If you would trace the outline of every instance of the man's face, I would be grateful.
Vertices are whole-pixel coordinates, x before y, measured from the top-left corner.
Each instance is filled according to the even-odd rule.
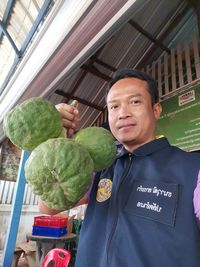
[[[107,96],[108,116],[111,131],[117,140],[124,145],[126,149],[130,152],[134,150],[138,147],[154,139],[155,139],[155,133],[156,121],[159,117],[161,112],[161,107],[159,103],[157,103],[152,106],[151,96],[148,90],[148,82],[135,78],[129,77],[131,78],[125,78],[118,81],[112,86]]]

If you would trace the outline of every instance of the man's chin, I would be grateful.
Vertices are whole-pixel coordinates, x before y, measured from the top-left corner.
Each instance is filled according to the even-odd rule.
[[[118,139],[119,142],[125,145],[127,144],[128,145],[133,144],[137,142],[137,139],[132,137],[122,137]]]

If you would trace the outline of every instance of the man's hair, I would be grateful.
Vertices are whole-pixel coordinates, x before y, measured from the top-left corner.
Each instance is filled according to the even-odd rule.
[[[109,82],[109,86],[108,86],[106,95],[107,95],[111,87],[118,81],[125,78],[131,77],[146,81],[148,83],[148,87],[152,102],[152,104],[158,103],[159,101],[159,95],[158,90],[157,83],[151,76],[144,72],[136,69],[123,69],[125,70],[120,70],[115,72],[112,77],[111,81]]]

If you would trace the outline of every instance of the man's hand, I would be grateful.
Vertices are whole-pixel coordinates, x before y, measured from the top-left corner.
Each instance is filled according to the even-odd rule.
[[[45,214],[51,215],[55,215],[59,213],[64,211],[65,210],[60,210],[49,208],[40,198],[39,201],[38,208],[40,213]],[[74,207],[76,207],[80,205],[88,204],[89,198],[89,192],[88,192],[81,198],[83,199],[80,199],[78,203],[74,204]]]
[[[60,103],[55,106],[56,108],[59,112],[61,116],[63,123],[63,125],[66,129],[67,127],[67,137],[72,137],[75,132],[77,129],[79,125],[80,121],[79,110],[78,112],[77,105],[75,108],[74,106],[63,103]]]

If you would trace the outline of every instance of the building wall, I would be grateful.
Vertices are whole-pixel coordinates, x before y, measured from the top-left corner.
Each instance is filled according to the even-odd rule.
[[[26,234],[32,230],[33,219],[35,215],[36,216],[40,215],[38,211],[37,206],[29,205],[24,205],[22,208],[18,233],[16,245],[21,243],[26,242]],[[11,207],[13,207],[9,204],[1,204],[0,207],[0,224],[1,228],[0,233],[0,250],[4,250],[5,241],[9,223],[11,211]]]

